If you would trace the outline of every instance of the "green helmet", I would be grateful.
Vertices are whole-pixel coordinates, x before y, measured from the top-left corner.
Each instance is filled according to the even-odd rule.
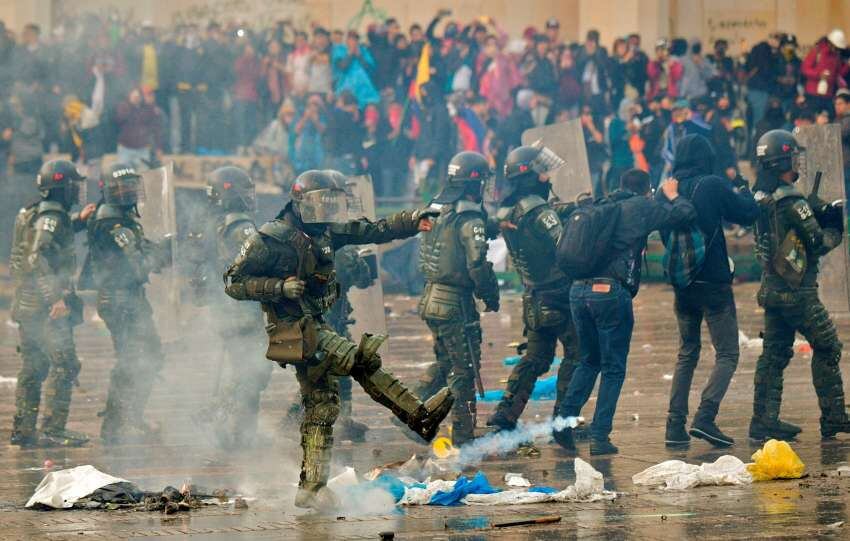
[[[57,201],[67,208],[84,201],[85,197],[85,177],[80,173],[72,162],[65,160],[51,160],[42,165],[36,179],[36,183],[40,193],[43,198]]]

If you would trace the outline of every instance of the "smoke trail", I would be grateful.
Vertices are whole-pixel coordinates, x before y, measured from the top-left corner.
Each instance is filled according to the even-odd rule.
[[[514,430],[494,432],[473,441],[459,448],[459,453],[454,458],[451,465],[461,468],[478,464],[488,455],[503,455],[520,447],[523,443],[550,436],[553,431],[559,431],[568,427],[575,428],[578,424],[578,418],[574,417],[563,418],[559,416],[542,423],[524,423],[520,422]]]

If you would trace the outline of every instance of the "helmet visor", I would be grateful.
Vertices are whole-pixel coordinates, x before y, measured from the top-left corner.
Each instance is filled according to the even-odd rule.
[[[538,140],[530,146],[541,149],[536,157],[532,160],[530,165],[533,170],[540,175],[545,174],[550,174],[566,164],[564,160],[548,147],[543,146],[542,140]]]
[[[337,189],[322,189],[305,192],[297,202],[297,206],[302,222],[307,223],[344,223],[348,221],[348,199],[345,191]]]
[[[125,206],[136,204],[145,200],[145,195],[144,184],[140,176],[124,176],[117,178],[113,178],[109,180],[105,190],[105,196],[107,203]]]

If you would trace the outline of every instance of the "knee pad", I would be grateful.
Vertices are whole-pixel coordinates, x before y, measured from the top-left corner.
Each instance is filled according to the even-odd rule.
[[[310,424],[314,424],[326,426],[331,426],[336,420],[340,411],[339,397],[337,393],[326,391],[314,391],[309,394],[306,401],[305,415],[304,422]]]

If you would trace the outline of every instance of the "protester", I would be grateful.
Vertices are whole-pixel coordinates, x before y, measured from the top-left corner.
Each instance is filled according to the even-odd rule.
[[[609,439],[614,415],[626,372],[627,359],[634,323],[632,300],[639,290],[641,261],[648,234],[659,229],[686,226],[697,217],[693,205],[678,194],[678,181],[670,178],[661,185],[665,199],[655,200],[650,197],[650,178],[646,172],[633,169],[624,173],[620,180],[621,189],[610,196],[610,204],[620,205],[620,215],[607,252],[600,255],[600,266],[589,273],[594,277],[574,281],[570,293],[570,306],[579,341],[579,365],[575,370],[558,412],[561,417],[577,417],[588,400],[599,375],[601,379],[591,428],[590,455],[616,454],[619,450]],[[576,450],[571,427],[555,433],[555,440],[568,451]]]
[[[680,195],[692,203],[696,211],[696,222],[705,244],[704,261],[689,284],[674,284],[675,300],[674,307],[680,334],[680,348],[672,385],[665,440],[668,445],[686,445],[690,439],[685,429],[688,412],[688,398],[695,369],[700,357],[702,320],[706,321],[716,355],[716,360],[691,426],[690,435],[704,439],[718,447],[731,446],[735,441],[716,426],[715,417],[737,366],[739,356],[738,327],[735,302],[731,284],[734,276],[727,249],[723,226],[724,221],[747,226],[752,225],[758,214],[758,208],[745,181],[741,180],[735,186],[727,179],[714,175],[716,156],[709,140],[700,135],[692,134],[683,137],[677,144],[672,175],[679,183]],[[667,238],[667,232],[662,231],[662,238]]]

